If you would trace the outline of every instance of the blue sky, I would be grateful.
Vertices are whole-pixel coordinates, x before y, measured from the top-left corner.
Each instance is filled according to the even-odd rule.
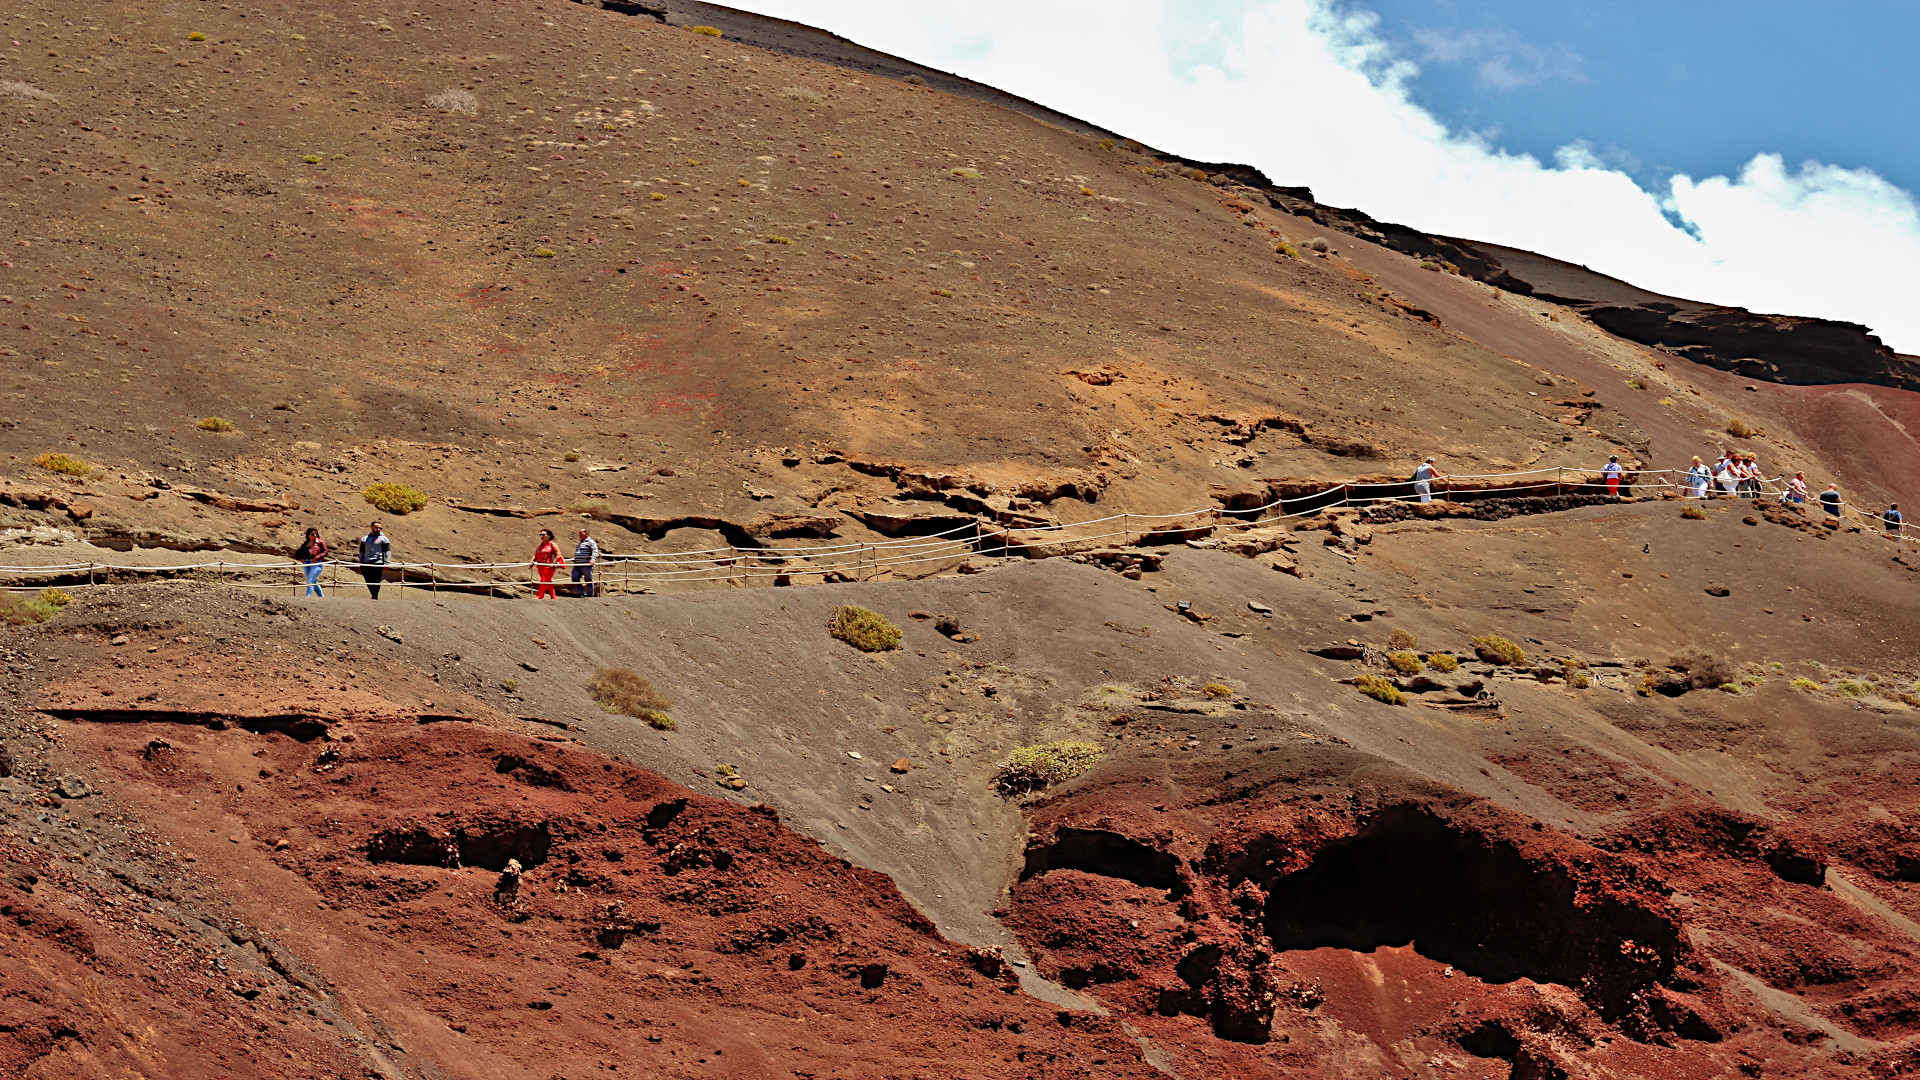
[[[1421,70],[1409,86],[1412,99],[1453,128],[1483,132],[1500,146],[1550,160],[1559,147],[1585,139],[1601,159],[1646,182],[1662,181],[1675,172],[1704,176],[1735,172],[1758,151],[1774,151],[1793,164],[1810,159],[1850,167],[1868,167],[1908,191],[1920,186],[1920,143],[1913,138],[1913,107],[1920,102],[1920,67],[1914,64],[1910,45],[1920,37],[1920,2],[1846,2],[1582,0],[1368,0],[1343,6],[1378,14],[1377,34]]]
[[[1900,351],[1920,354],[1920,148],[1910,134],[1916,78],[1905,59],[1920,23],[1920,2],[1789,4],[1768,0],[1133,0],[732,0],[737,6],[818,26],[863,43],[1026,96],[1162,149],[1200,159],[1252,163],[1282,184],[1308,184],[1320,200],[1428,231],[1521,247],[1588,266],[1658,292],[1770,313],[1828,317],[1867,325]]]

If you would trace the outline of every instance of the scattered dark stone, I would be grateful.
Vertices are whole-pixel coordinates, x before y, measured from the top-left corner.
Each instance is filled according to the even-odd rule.
[[[56,785],[56,789],[64,798],[73,799],[85,798],[95,793],[93,788],[82,778],[72,775],[60,777]]]
[[[1716,583],[1707,585],[1704,591],[1709,595],[1720,597],[1725,597],[1730,595],[1730,588],[1725,585]]]

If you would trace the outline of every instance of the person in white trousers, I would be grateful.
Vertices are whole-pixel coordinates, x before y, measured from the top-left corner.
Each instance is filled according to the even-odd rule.
[[[1413,477],[1414,487],[1421,503],[1430,503],[1432,499],[1432,482],[1436,480],[1444,481],[1448,479],[1436,469],[1433,458],[1429,457],[1416,469]]]

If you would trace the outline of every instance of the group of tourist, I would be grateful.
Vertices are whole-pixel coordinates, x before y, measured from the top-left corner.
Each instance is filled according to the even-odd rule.
[[[352,565],[358,570],[372,598],[377,600],[392,558],[392,544],[379,521],[374,521],[357,541],[357,558]],[[599,595],[595,572],[601,557],[599,545],[587,528],[578,529],[578,539],[572,557],[572,596],[583,597]],[[332,551],[317,529],[310,527],[293,556],[301,565],[305,583],[305,596],[325,596],[320,580]],[[567,564],[563,559],[552,530],[541,528],[531,563],[539,578],[535,598],[550,599],[558,596],[553,580],[558,570]]]
[[[1700,499],[1731,498],[1759,499],[1764,476],[1754,455],[1728,451],[1710,467],[1696,456],[1685,474],[1685,497]],[[377,600],[392,557],[392,542],[376,520],[356,542],[356,558],[353,563],[373,598]],[[588,597],[600,594],[595,572],[602,555],[598,543],[583,526],[571,557],[571,597]],[[307,528],[304,540],[292,555],[302,566],[306,596],[324,596],[319,579],[333,552],[316,528]],[[558,598],[554,577],[566,563],[551,530],[542,528],[530,564],[538,576],[536,599]],[[1613,455],[1601,470],[1604,489],[1610,496],[1628,496],[1636,479]],[[1448,480],[1429,456],[1416,469],[1411,480],[1418,502],[1431,503],[1434,483]],[[1786,483],[1778,501],[1801,505],[1809,500],[1809,486],[1803,472],[1797,472]],[[1816,497],[1826,515],[1841,517],[1843,501],[1837,486],[1831,484]],[[1904,520],[1896,502],[1878,516],[1889,537],[1900,537]]]

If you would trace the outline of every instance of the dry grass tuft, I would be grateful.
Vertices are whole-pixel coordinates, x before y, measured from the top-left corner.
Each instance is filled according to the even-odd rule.
[[[11,80],[0,80],[0,98],[35,100],[57,100],[55,95],[40,89],[27,82]]]
[[[1693,520],[1704,520],[1707,516],[1704,510],[1697,506],[1689,506],[1681,510],[1681,517]]]
[[[91,464],[79,458],[63,453],[44,453],[34,459],[34,464],[45,470],[83,478],[89,476],[94,468]]]
[[[1390,649],[1397,650],[1410,650],[1417,649],[1420,643],[1416,634],[1402,628],[1394,628],[1389,635],[1388,644]]]
[[[864,652],[881,652],[899,648],[902,638],[902,631],[883,615],[866,608],[852,605],[845,605],[835,609],[829,624],[830,634]]]
[[[1436,652],[1427,654],[1424,658],[1425,665],[1436,672],[1449,673],[1459,669],[1459,660],[1453,654]]]
[[[1034,791],[1068,780],[1085,772],[1097,762],[1104,750],[1094,744],[1079,740],[1062,740],[1050,743],[1024,747],[1015,750],[997,766],[994,775],[994,786],[1004,796],[1012,796]]]
[[[1231,686],[1217,682],[1210,682],[1202,687],[1203,694],[1209,698],[1220,699],[1233,696],[1235,692]]]
[[[1385,658],[1388,665],[1396,672],[1404,676],[1409,676],[1420,673],[1424,666],[1422,660],[1418,655],[1410,651],[1395,651],[1387,654]]]
[[[1520,646],[1500,636],[1489,634],[1472,638],[1471,643],[1480,659],[1490,664],[1513,665],[1523,664],[1526,660],[1526,653]]]
[[[1668,658],[1667,667],[1685,672],[1693,689],[1720,688],[1736,682],[1739,676],[1739,670],[1733,662],[1712,652],[1688,647]]]
[[[418,489],[407,485],[385,482],[376,482],[363,489],[363,496],[366,501],[386,513],[401,516],[424,509],[428,502],[428,496]]]
[[[724,37],[723,32],[717,28],[711,26],[702,25],[698,26],[693,26],[688,28],[691,32],[716,38],[720,38]]]
[[[1353,684],[1366,696],[1390,705],[1405,705],[1408,696],[1396,687],[1388,680],[1378,675],[1366,674],[1357,677]]]
[[[675,730],[676,722],[664,711],[674,704],[646,678],[627,668],[596,668],[586,688],[590,697],[606,711],[641,719],[657,730]]]
[[[1759,430],[1741,419],[1733,418],[1726,423],[1725,429],[1728,434],[1738,438],[1747,439],[1760,434]]]
[[[219,433],[229,433],[236,430],[236,425],[232,422],[223,418],[213,416],[209,416],[198,421],[194,426],[200,430]]]
[[[468,90],[456,88],[450,88],[429,96],[425,103],[430,107],[447,112],[471,115],[477,114],[479,104],[476,96]]]
[[[24,599],[0,590],[0,624],[11,625],[28,625],[46,622],[59,613],[73,598],[57,588],[47,588],[33,599]]]

